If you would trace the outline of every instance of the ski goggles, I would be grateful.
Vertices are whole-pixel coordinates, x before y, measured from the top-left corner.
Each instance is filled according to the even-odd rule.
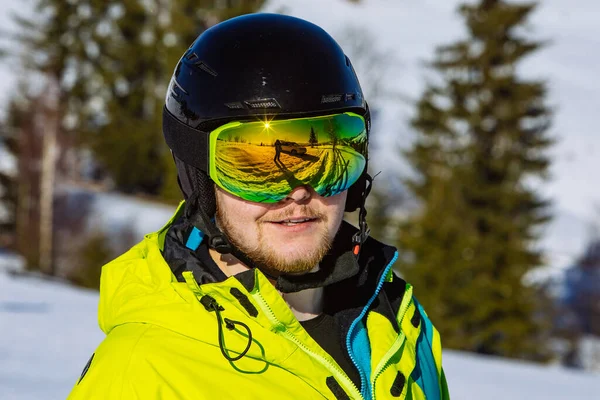
[[[306,185],[310,186],[321,196],[333,196],[349,189],[361,176],[366,166],[368,141],[365,121],[363,117],[357,114],[348,112],[332,115],[291,119],[255,121],[249,122],[231,122],[211,131],[209,139],[209,175],[216,185],[227,192],[248,201],[267,203],[274,203],[286,198],[295,187]]]

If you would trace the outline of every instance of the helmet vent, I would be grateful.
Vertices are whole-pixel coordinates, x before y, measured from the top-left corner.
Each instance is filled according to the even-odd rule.
[[[281,108],[276,99],[272,98],[266,98],[268,99],[249,100],[243,102],[251,109],[256,109],[277,108]]]
[[[218,76],[218,73],[206,64],[205,62],[201,61],[197,61],[193,64],[196,66],[200,69],[215,77]]]
[[[224,105],[230,109],[244,109],[244,107],[242,103],[238,102],[233,102],[235,103],[227,103]]]
[[[173,86],[171,87],[171,91],[174,96],[177,97],[180,95],[173,89],[173,87],[177,87],[180,90],[186,95],[188,95],[188,93],[181,85],[174,76],[172,79]]]

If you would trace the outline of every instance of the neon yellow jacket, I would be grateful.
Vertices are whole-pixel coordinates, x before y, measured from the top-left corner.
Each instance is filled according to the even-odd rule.
[[[390,269],[395,258],[387,265],[382,265],[372,296],[350,328],[346,345],[363,379],[363,388],[357,388],[333,359],[308,334],[296,319],[279,293],[259,270],[248,271],[244,279],[231,277],[223,282],[198,285],[191,274],[186,275],[186,282],[178,282],[160,253],[168,225],[160,231],[147,235],[143,241],[103,268],[99,309],[99,324],[107,336],[97,349],[69,395],[69,400],[121,399],[125,400],[186,399],[388,399],[449,399],[441,362],[441,347],[439,335],[412,294],[411,286],[393,275]],[[207,298],[215,300],[222,308],[219,315],[205,306]],[[246,324],[252,336],[250,341],[246,329],[237,323],[231,331],[225,325],[225,319]],[[222,350],[231,357],[239,356],[250,342],[248,352],[236,361],[227,361]],[[390,293],[398,296],[389,302]]]

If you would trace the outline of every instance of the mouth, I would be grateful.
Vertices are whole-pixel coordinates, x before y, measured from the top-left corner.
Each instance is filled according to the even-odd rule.
[[[293,218],[289,218],[281,220],[271,221],[270,222],[272,223],[281,225],[286,226],[295,226],[312,222],[317,221],[318,218],[314,217],[295,217]]]

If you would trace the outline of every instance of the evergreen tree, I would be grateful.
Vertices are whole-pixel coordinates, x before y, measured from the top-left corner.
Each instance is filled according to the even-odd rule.
[[[390,201],[390,195],[386,188],[376,185],[380,182],[375,178],[375,182],[367,200],[367,221],[370,232],[370,236],[382,242],[388,243],[394,239],[389,237],[390,218],[393,217],[392,208],[402,201],[399,199],[395,199],[395,201]]]
[[[151,2],[135,1],[123,1],[122,14],[114,23],[117,40],[107,44],[99,51],[109,55],[110,62],[119,64],[119,79],[112,79],[113,92],[106,101],[110,123],[103,125],[94,143],[97,155],[116,180],[120,189],[126,191],[141,191],[152,194],[158,194],[167,200],[175,201],[181,198],[176,179],[176,172],[171,155],[162,137],[162,109],[167,86],[178,59],[201,32],[214,24],[239,15],[255,11],[262,5],[263,0],[230,0],[225,2],[212,0],[197,1],[187,0],[155,0]]]
[[[21,29],[15,36],[22,62],[24,82],[45,82],[39,87],[57,87],[56,91],[36,93],[32,85],[25,85],[18,100],[20,106],[10,112],[12,119],[6,123],[8,131],[17,132],[20,140],[17,222],[17,247],[26,258],[29,266],[35,268],[56,257],[46,245],[43,251],[30,243],[50,243],[53,227],[42,223],[41,215],[49,216],[48,203],[52,209],[52,190],[41,190],[55,187],[54,180],[44,183],[38,167],[44,156],[43,142],[50,128],[55,133],[58,145],[58,181],[67,174],[71,178],[82,178],[76,155],[79,149],[92,149],[95,159],[120,190],[164,195],[168,199],[179,199],[181,195],[177,187],[175,167],[161,134],[162,105],[168,82],[178,58],[202,30],[209,26],[208,15],[216,15],[216,21],[225,10],[222,5],[207,13],[204,6],[190,0],[117,0],[109,2],[92,0],[35,0],[35,12],[32,18],[14,17]],[[261,3],[256,1],[239,1],[232,6],[237,10]],[[43,104],[52,104],[51,110]]]
[[[19,39],[26,51],[25,63],[30,70],[48,75],[62,83],[59,99],[63,123],[61,129],[62,136],[71,138],[68,142],[93,150],[96,159],[121,191],[163,195],[167,199],[175,200],[180,197],[176,182],[176,175],[171,156],[161,135],[162,107],[167,86],[177,60],[185,50],[204,29],[226,18],[253,11],[262,5],[262,0],[212,1],[172,0],[117,0],[109,2],[90,0],[36,0],[36,19],[16,18],[23,29]]]
[[[545,300],[534,288],[523,283],[524,274],[542,264],[542,254],[533,248],[541,226],[549,220],[548,201],[543,199],[528,185],[530,178],[545,178],[550,161],[544,152],[553,142],[547,135],[552,113],[544,103],[546,88],[544,82],[519,79],[516,67],[523,58],[539,49],[542,43],[525,38],[522,26],[535,7],[533,3],[519,4],[496,0],[482,0],[475,4],[461,6],[460,11],[466,22],[469,34],[467,39],[437,49],[432,68],[442,76],[438,83],[430,83],[417,105],[417,113],[411,123],[418,134],[416,142],[406,154],[417,174],[406,182],[422,206],[421,211],[406,220],[399,232],[398,244],[404,255],[401,261],[401,273],[416,287],[416,294],[440,330],[446,347],[505,356],[540,360],[546,357],[546,319],[541,311]]]

